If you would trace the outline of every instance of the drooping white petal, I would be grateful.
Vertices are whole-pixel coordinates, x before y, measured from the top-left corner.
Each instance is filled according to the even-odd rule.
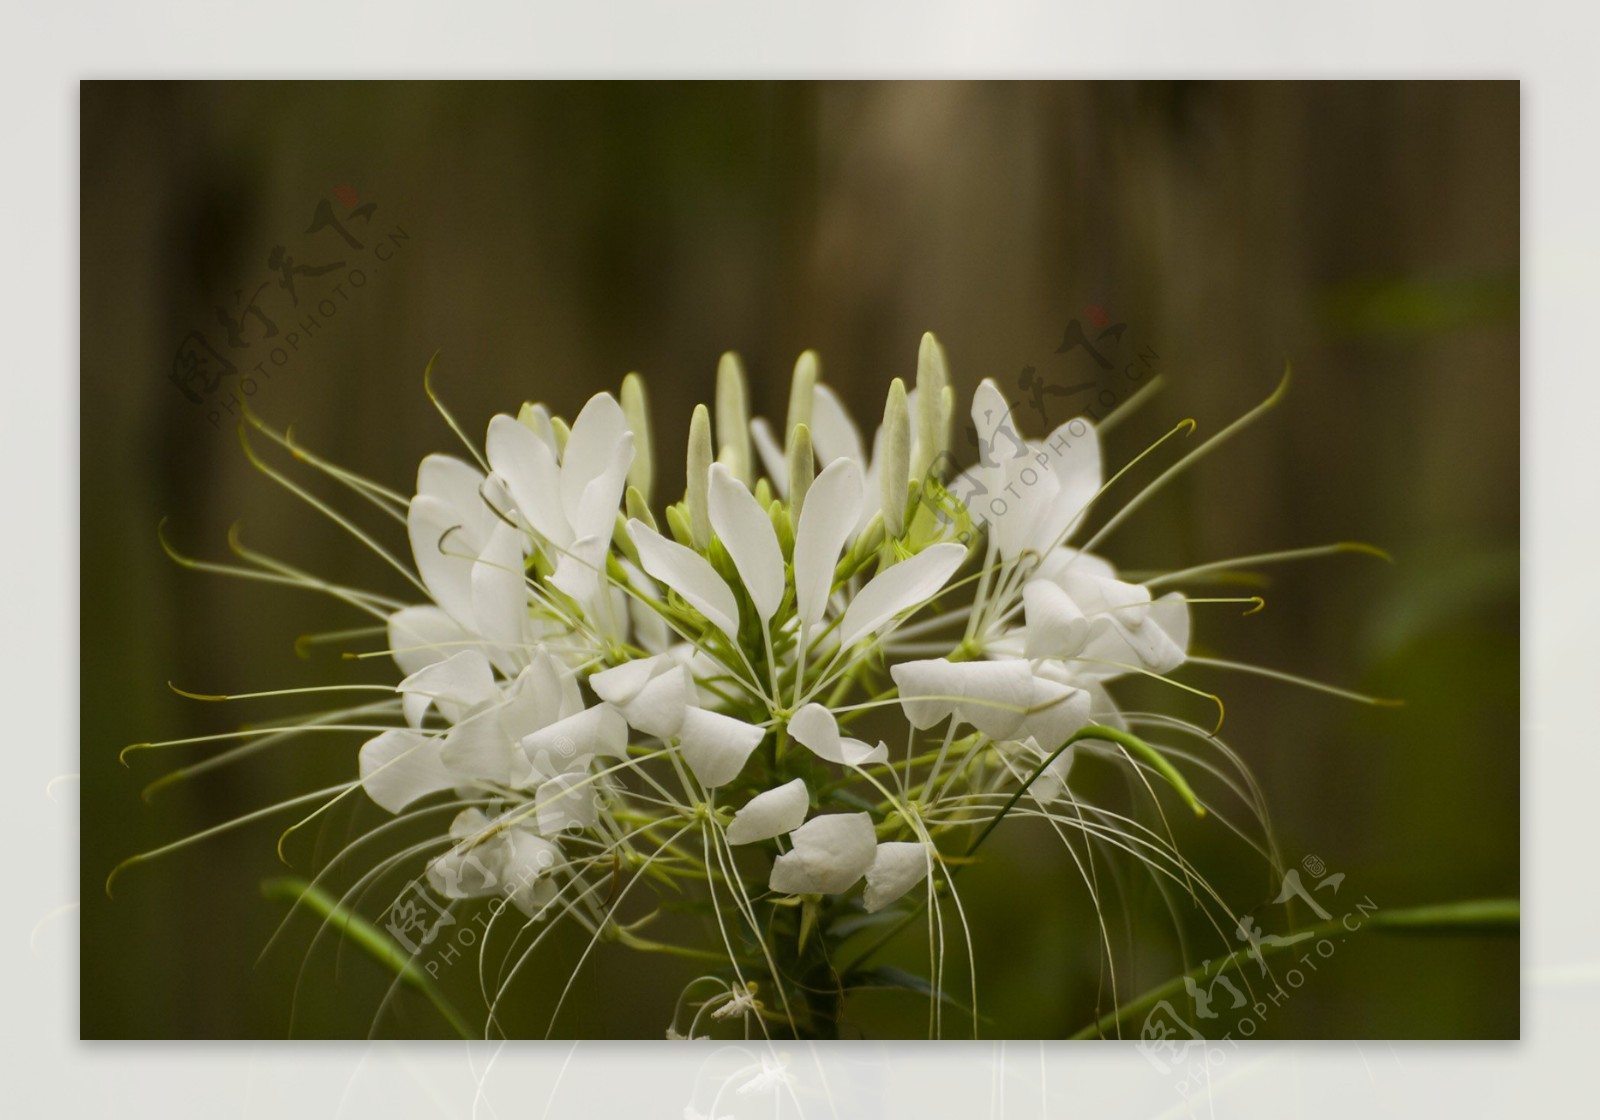
[[[664,738],[678,734],[688,711],[697,699],[691,677],[687,669],[680,665],[661,674],[648,683],[633,700],[623,707],[623,715],[630,725],[645,734]]]
[[[652,679],[670,665],[676,663],[675,659],[661,654],[653,657],[628,660],[617,666],[594,673],[588,678],[588,683],[600,699],[620,707],[633,700]]]
[[[726,840],[733,845],[746,844],[768,839],[797,829],[804,821],[809,809],[809,794],[803,780],[796,778],[786,784],[759,794],[737,811],[726,830]]]
[[[879,573],[851,601],[840,624],[839,637],[841,645],[848,647],[899,614],[921,604],[940,591],[961,564],[966,554],[965,547],[952,542],[933,545],[914,556]]]
[[[876,842],[871,816],[866,812],[850,814],[832,814],[813,818],[791,833],[792,850],[778,857],[774,863],[769,881],[771,889],[782,894],[839,894],[851,888],[871,866],[876,855]]]
[[[403,707],[408,723],[417,728],[430,704],[437,707],[444,717],[453,722],[470,709],[500,698],[490,663],[477,649],[467,649],[455,653],[446,659],[427,666],[401,681],[396,689],[403,694]]]
[[[1034,678],[1027,661],[951,662],[942,658],[899,663],[889,670],[898,688],[903,709],[909,721],[918,729],[927,729],[952,716],[960,723],[969,724],[994,740],[1011,739],[1034,702]]]
[[[1152,663],[1152,672],[1167,673],[1181,665],[1187,654],[1189,644],[1191,623],[1187,600],[1181,593],[1173,592],[1164,596],[1152,605],[1147,624],[1159,627],[1170,644],[1170,649],[1164,651],[1164,657]]]
[[[628,531],[638,550],[641,562],[647,573],[671,588],[732,640],[737,642],[738,626],[738,610],[736,597],[704,557],[692,550],[667,539],[638,520],[629,520]]]
[[[1033,737],[1046,750],[1054,750],[1090,721],[1091,697],[1087,691],[1069,684],[1035,675],[1030,711],[1013,735],[1017,738]]]
[[[764,729],[733,717],[699,708],[689,708],[678,733],[683,757],[698,781],[708,788],[723,785],[737,777],[751,754],[763,739]]]
[[[588,757],[596,755],[623,756],[627,746],[627,725],[615,707],[602,703],[540,729],[522,739],[521,746],[535,774],[548,776],[567,771],[581,765]]]
[[[843,547],[854,531],[861,513],[863,486],[860,466],[852,460],[841,457],[828,465],[813,481],[796,530],[793,561],[796,592],[796,612],[806,626],[816,625],[824,615],[835,572]]]
[[[762,621],[769,621],[782,602],[785,589],[785,575],[781,549],[769,516],[746,487],[736,479],[726,465],[717,462],[710,470],[709,511],[713,529],[730,556]]]
[[[858,767],[888,761],[887,745],[880,743],[875,747],[861,740],[841,736],[836,719],[829,709],[820,704],[811,703],[804,706],[791,717],[788,728],[794,739],[821,758],[830,762]]]
[[[515,508],[535,531],[560,548],[570,544],[573,536],[560,496],[561,471],[552,447],[521,422],[502,414],[491,419],[486,442],[487,458],[494,471],[505,483]]]
[[[1072,597],[1056,583],[1046,579],[1033,579],[1023,586],[1023,596],[1027,626],[1025,651],[1028,658],[1052,657],[1063,658],[1074,656],[1083,649],[1090,632],[1090,620]]]
[[[863,894],[863,908],[870,913],[877,912],[904,895],[927,876],[931,867],[928,854],[921,842],[886,842],[878,844],[872,864],[866,872],[866,884]]]
[[[629,725],[646,734],[665,738],[677,734],[688,708],[696,699],[692,680],[686,667],[674,657],[663,654],[650,658],[631,661],[593,675],[588,681],[598,696],[618,707]]]
[[[1185,661],[1189,632],[1188,607],[1181,593],[1171,593],[1155,604],[1134,604],[1132,609],[1110,609],[1092,617],[1091,637],[1077,659],[1084,675],[1108,677],[1129,671],[1127,665],[1156,673],[1169,673]]]
[[[394,613],[388,618],[388,644],[391,655],[403,674],[409,676],[430,665],[444,660],[462,648],[470,638],[469,633],[445,611],[436,605],[406,607]]]
[[[403,729],[394,729],[382,733],[364,744],[359,755],[360,778],[364,789],[374,802],[392,813],[398,813],[414,801],[426,795],[455,787],[456,779],[440,759],[440,743],[438,739]]]
[[[1076,743],[1063,751],[1033,779],[1027,790],[1029,798],[1042,807],[1057,799],[1062,793],[1074,762],[1077,748]],[[1012,768],[1019,776],[1019,781],[1027,781],[1060,744],[1047,748],[1032,740],[1028,740],[1025,745],[1027,749],[1018,760],[1012,763]]]

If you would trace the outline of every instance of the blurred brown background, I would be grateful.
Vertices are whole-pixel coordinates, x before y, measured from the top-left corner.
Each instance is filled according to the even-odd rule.
[[[250,468],[220,402],[248,387],[234,373],[195,405],[170,378],[177,350],[252,368],[256,411],[333,459],[409,494],[421,455],[458,447],[421,391],[423,366],[439,350],[438,389],[475,440],[491,415],[535,398],[568,415],[633,368],[648,375],[661,455],[657,500],[681,489],[684,429],[725,348],[744,354],[760,413],[782,416],[793,357],[810,346],[866,427],[876,422],[889,377],[912,375],[920,332],[940,334],[963,396],[988,375],[1014,396],[1025,365],[1059,386],[1105,376],[1081,353],[1055,354],[1069,320],[1125,322],[1121,348],[1156,352],[1168,387],[1108,440],[1113,465],[1187,415],[1209,434],[1268,393],[1289,356],[1297,376],[1286,405],[1186,477],[1105,546],[1121,565],[1149,569],[1350,538],[1383,544],[1397,566],[1352,556],[1275,570],[1264,613],[1196,607],[1205,650],[1407,700],[1402,710],[1375,710],[1251,677],[1194,669],[1187,679],[1227,696],[1226,737],[1260,777],[1287,859],[1315,854],[1382,907],[1517,893],[1519,880],[1518,429],[1519,88],[1513,83],[85,84],[82,88],[82,1031],[85,1037],[283,1037],[312,924],[301,919],[254,965],[284,908],[259,896],[285,816],[131,870],[108,901],[101,884],[117,860],[290,795],[348,779],[361,735],[323,735],[140,801],[142,785],[207,747],[115,759],[127,742],[214,732],[294,710],[295,700],[243,711],[176,698],[165,682],[208,693],[394,676],[384,665],[294,656],[296,635],[364,622],[329,600],[180,570],[157,547],[158,521],[188,554],[223,560],[236,519],[246,544],[345,582],[405,594],[399,582],[348,538]],[[1021,828],[968,885],[989,1033],[1059,1037],[1106,1009],[1086,895],[1064,855]],[[1355,939],[1264,1025],[1276,1037],[1513,1037],[1519,1032],[1516,941],[1372,939]],[[557,1035],[658,1037],[686,971],[606,947],[582,974]],[[388,981],[366,958],[325,941],[308,962],[292,1028],[298,1036],[364,1035]],[[1123,999],[1178,971],[1158,900],[1130,889],[1119,947]],[[1276,884],[1218,828],[1198,828],[1184,845],[1241,910],[1269,900]],[[522,988],[512,1025],[535,1035],[582,944],[565,941]],[[355,805],[287,844],[297,870],[315,867],[377,812]],[[860,1020],[876,1034],[922,1033],[926,1009],[914,996],[863,998]],[[407,993],[376,1028],[383,1035],[438,1035],[438,1017]],[[282,245],[302,273],[294,306],[267,260]],[[476,1012],[476,977],[465,967],[447,981],[459,1005]],[[242,311],[255,293],[278,338]],[[216,307],[242,322],[233,348]],[[1050,397],[1053,424],[1077,407]]]

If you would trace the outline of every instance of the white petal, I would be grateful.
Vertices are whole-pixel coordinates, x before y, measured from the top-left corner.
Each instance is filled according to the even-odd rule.
[[[506,485],[515,508],[534,530],[558,546],[571,544],[572,532],[560,499],[561,470],[552,449],[525,425],[503,413],[491,419],[486,443],[487,457],[493,469]]]
[[[677,665],[676,659],[662,654],[653,657],[630,660],[617,666],[594,673],[588,679],[589,685],[600,699],[618,706],[624,705],[633,700],[653,678],[668,669]]]
[[[501,722],[499,707],[490,707],[469,717],[450,729],[443,741],[440,756],[443,762],[458,779],[456,785],[479,781],[519,785],[528,775],[527,759]]]
[[[788,471],[785,451],[776,440],[767,421],[759,417],[751,420],[750,429],[753,441],[761,460],[764,472],[779,497],[788,498]]]
[[[411,500],[407,520],[409,539],[417,569],[423,583],[436,603],[461,625],[471,627],[473,623],[471,588],[471,573],[477,555],[460,515],[453,507],[436,497],[418,495]]]
[[[674,590],[733,641],[738,642],[738,610],[736,597],[704,557],[692,550],[667,539],[635,518],[628,523],[629,533],[638,549],[641,562],[647,573]]]
[[[574,422],[566,444],[562,462],[560,497],[568,521],[576,531],[582,518],[585,491],[590,483],[606,474],[613,467],[618,446],[626,442],[629,451],[623,472],[631,461],[632,436],[620,405],[608,393],[599,393],[590,398]]]
[[[768,884],[774,891],[784,894],[838,894],[850,889],[872,865],[876,854],[876,840],[870,814],[834,814],[813,818],[789,835],[794,849],[776,858]]]
[[[655,584],[644,572],[625,557],[619,555],[618,560],[638,595],[624,598],[634,630],[637,645],[653,654],[665,651],[672,643],[674,637],[664,618],[651,604],[661,601]]]
[[[499,893],[503,880],[504,842],[492,840],[475,846],[461,845],[446,852],[430,863],[427,870],[428,880],[435,892],[446,898],[459,899],[484,897]]]
[[[803,780],[797,778],[784,785],[757,795],[735,814],[726,831],[726,838],[729,844],[740,845],[768,839],[797,829],[804,821],[809,809],[809,794]]]
[[[1027,624],[1026,655],[1029,659],[1044,657],[1067,658],[1080,653],[1089,637],[1090,621],[1076,602],[1057,584],[1047,579],[1033,579],[1023,586],[1023,597]]]
[[[904,895],[927,876],[930,862],[928,854],[921,842],[886,842],[878,845],[872,865],[866,872],[866,885],[863,895],[863,906],[868,913],[876,912]]]
[[[1074,762],[1077,749],[1076,744],[1063,751],[1041,772],[1032,781],[1028,788],[1028,795],[1034,802],[1043,807],[1060,797]],[[1031,753],[1013,764],[1014,771],[1019,775],[1019,782],[1027,780],[1060,744],[1048,749],[1030,741]]]
[[[453,818],[449,831],[450,838],[458,841],[476,837],[486,831],[493,822],[482,810],[476,807],[469,807],[462,810]]]
[[[581,764],[587,757],[599,754],[620,757],[625,754],[627,742],[627,726],[619,712],[609,704],[600,704],[549,725],[523,738],[521,745],[536,774],[552,775],[570,770]]]
[[[529,664],[509,686],[506,697],[499,710],[501,723],[511,738],[518,741],[538,730],[581,710],[582,703],[574,674],[556,662],[545,649],[540,648]]]
[[[1013,734],[1017,738],[1033,737],[1047,752],[1056,749],[1072,735],[1090,722],[1091,697],[1087,691],[1068,684],[1035,676],[1031,706],[1033,710]]]
[[[519,530],[501,521],[497,525],[471,573],[472,610],[477,632],[491,643],[491,653],[501,670],[514,674],[522,659],[520,648],[525,642],[529,616],[524,571],[524,534]]]
[[[611,539],[610,533],[580,537],[558,555],[555,572],[550,576],[550,583],[585,606],[593,602],[597,591],[607,549]]]
[[[901,613],[921,604],[940,591],[964,560],[967,550],[962,546],[951,542],[933,545],[914,556],[879,573],[850,602],[839,629],[839,642],[846,648]]]
[[[482,499],[480,489],[485,477],[477,468],[456,457],[442,454],[430,454],[423,459],[418,472],[417,496],[439,500],[453,512],[454,520],[462,524],[473,544],[478,545],[497,520]]]
[[[828,465],[814,480],[805,503],[796,532],[793,557],[797,614],[807,626],[816,624],[824,615],[835,572],[843,547],[853,533],[860,516],[864,493],[860,466],[851,459],[838,459]]]
[[[1010,414],[1010,404],[991,378],[984,378],[974,392],[970,412],[973,433],[978,445],[979,463],[974,469],[980,482],[992,493],[1002,492],[1005,484],[1003,463],[1025,453],[1026,443],[1017,431]]]
[[[692,679],[687,668],[679,665],[653,679],[636,697],[622,708],[623,715],[630,725],[645,734],[665,738],[678,734],[689,709],[697,699]]]
[[[456,778],[441,761],[439,739],[396,728],[383,733],[364,744],[359,757],[361,783],[372,800],[392,813],[398,813],[419,797],[456,786]]]
[[[575,538],[597,536],[609,541],[614,529],[616,517],[627,483],[627,473],[634,457],[633,435],[628,431],[612,449],[612,454],[602,473],[585,485],[579,501],[578,514],[572,523]]]
[[[1047,528],[1050,512],[1059,490],[1059,483],[1052,472],[1040,468],[1034,452],[1030,448],[1021,455],[1005,459],[1001,462],[1004,511],[994,528],[998,548],[1004,558],[1013,559],[1030,547],[1035,547],[1035,539]],[[1008,432],[1015,428],[1004,428]]]
[[[887,746],[881,743],[875,747],[856,739],[841,736],[833,713],[821,704],[811,703],[802,707],[790,720],[788,728],[793,738],[819,757],[830,762],[858,767],[887,761]]]
[[[1031,545],[1042,554],[1059,545],[1069,536],[1068,528],[1082,528],[1078,517],[1102,486],[1101,454],[1096,429],[1080,417],[1060,426],[1038,447],[1058,485],[1048,512],[1036,530]]]
[[[710,470],[709,513],[713,529],[728,552],[762,621],[769,621],[782,602],[785,589],[785,574],[781,549],[769,516],[746,487],[736,479],[724,464],[716,463]]]
[[[409,676],[432,664],[442,661],[461,648],[471,635],[447,613],[436,605],[405,607],[388,618],[388,643],[391,655],[404,675]]]
[[[1173,592],[1156,601],[1152,606],[1147,624],[1157,626],[1165,636],[1170,648],[1164,651],[1165,656],[1152,664],[1152,671],[1159,673],[1168,673],[1182,664],[1187,654],[1190,636],[1190,617],[1186,599],[1181,593]]]
[[[570,772],[557,775],[539,786],[534,797],[538,831],[543,835],[551,835],[564,831],[580,832],[594,826],[598,818],[597,782],[591,775],[583,772]]]
[[[530,919],[541,918],[560,892],[550,873],[552,869],[564,862],[559,847],[522,829],[514,829],[507,835],[502,888],[514,904]]]
[[[897,664],[890,669],[899,691],[903,710],[914,727],[924,730],[952,716],[960,723],[968,723],[994,740],[1006,740],[1013,736],[1034,701],[1034,677],[1026,661],[1014,660],[991,662],[951,662],[940,658]]]
[[[811,430],[812,442],[819,461],[824,466],[841,457],[847,458],[864,465],[867,461],[864,445],[858,428],[837,395],[827,385],[817,384],[814,390]]]
[[[429,704],[435,705],[445,717],[453,722],[467,711],[481,704],[498,700],[500,695],[490,664],[482,653],[473,648],[456,653],[444,660],[428,666],[401,681],[397,688],[404,696],[403,702],[408,722],[414,727],[418,726]]]
[[[692,680],[686,667],[674,657],[665,654],[627,662],[589,677],[589,683],[600,698],[617,706],[631,726],[646,734],[665,738],[677,734],[687,709],[696,699]]]
[[[1132,665],[1157,673],[1169,673],[1185,661],[1189,633],[1188,607],[1181,593],[1174,592],[1140,610],[1110,610],[1093,618],[1090,640],[1080,655],[1081,670],[1088,675],[1107,677],[1130,671],[1122,666]]]
[[[708,788],[722,785],[734,779],[743,768],[749,756],[763,739],[765,731],[761,728],[729,716],[699,708],[687,709],[679,734],[682,754],[697,780]]]

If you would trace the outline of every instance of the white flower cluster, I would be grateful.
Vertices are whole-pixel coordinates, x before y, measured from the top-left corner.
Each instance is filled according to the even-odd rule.
[[[1076,419],[1037,443],[1015,431],[1004,396],[986,380],[970,405],[978,464],[947,479],[954,400],[941,348],[930,334],[923,341],[913,390],[894,380],[871,451],[808,352],[798,363],[783,431],[749,415],[744,373],[730,354],[719,371],[715,417],[702,405],[691,422],[686,495],[656,516],[650,505],[653,469],[643,383],[630,375],[620,396],[595,395],[569,425],[536,404],[491,420],[481,467],[444,454],[425,458],[406,515],[416,571],[432,602],[392,612],[387,624],[405,724],[375,736],[360,751],[361,782],[372,800],[393,814],[446,791],[462,805],[427,872],[434,889],[451,898],[503,895],[531,917],[570,912],[603,929],[618,867],[664,882],[695,873],[726,885],[731,905],[848,896],[865,880],[859,906],[875,913],[942,875],[941,836],[969,836],[1022,789],[1039,806],[1064,797],[1075,744],[1124,728],[1105,684],[1124,673],[1167,675],[1184,661],[1190,632],[1186,599],[1120,579],[1108,561],[1070,546],[1104,481],[1095,429]],[[864,742],[850,727],[899,710],[901,730]],[[686,833],[705,841],[702,866],[680,863]],[[764,845],[758,879],[731,847]]]

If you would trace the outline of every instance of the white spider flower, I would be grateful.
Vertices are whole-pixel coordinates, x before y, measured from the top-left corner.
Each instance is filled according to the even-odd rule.
[[[366,531],[331,513],[427,597],[419,604],[303,577],[376,620],[400,679],[379,702],[317,714],[289,732],[363,730],[356,782],[390,824],[432,822],[436,835],[357,880],[399,866],[452,906],[497,901],[483,943],[532,952],[518,932],[495,933],[508,902],[529,921],[573,921],[597,941],[692,957],[726,956],[726,968],[699,978],[722,991],[679,1036],[698,1037],[701,1018],[739,1019],[763,1032],[818,1036],[836,1032],[839,990],[878,978],[851,939],[881,912],[928,917],[933,1030],[942,1030],[945,924],[965,920],[954,877],[997,823],[1016,815],[1141,858],[1161,874],[1195,874],[1155,832],[1067,787],[1085,757],[1160,778],[1198,813],[1204,806],[1167,754],[1135,735],[1152,717],[1121,715],[1110,691],[1128,675],[1167,680],[1189,660],[1190,599],[1159,587],[1188,573],[1130,581],[1092,549],[1144,495],[1078,542],[1105,488],[1095,427],[1073,419],[1039,442],[1023,438],[998,387],[985,380],[970,402],[978,462],[948,481],[955,396],[943,348],[928,334],[919,347],[914,388],[893,380],[870,449],[809,351],[796,363],[783,432],[752,416],[744,366],[731,354],[719,364],[715,409],[693,409],[682,500],[651,508],[656,466],[643,378],[629,374],[619,396],[593,395],[570,426],[538,404],[492,418],[478,462],[429,454],[409,500],[313,457],[252,419],[250,423],[405,524],[410,568]],[[654,943],[636,932],[666,898],[702,922],[703,944]],[[1174,733],[1207,734],[1182,716],[1158,715]],[[496,970],[510,982],[522,964],[509,958]],[[262,561],[276,580],[295,570]]]

